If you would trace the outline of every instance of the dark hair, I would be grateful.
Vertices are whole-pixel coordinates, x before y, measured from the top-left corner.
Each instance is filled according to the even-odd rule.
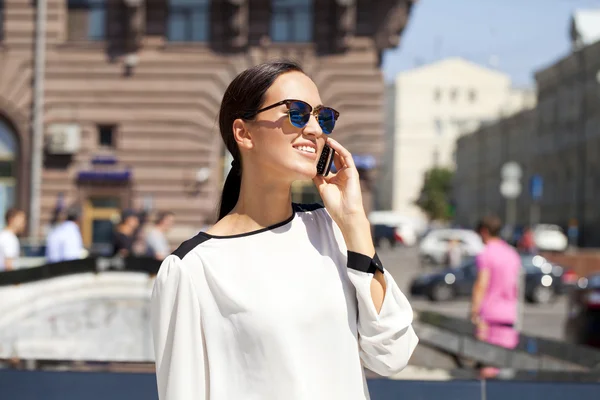
[[[162,211],[156,214],[155,224],[158,225],[162,223],[167,217],[175,215],[174,214],[174,213],[170,211]]]
[[[6,211],[5,216],[5,221],[6,225],[10,224],[10,223],[14,217],[15,218],[17,215],[24,214],[24,211],[20,209],[16,208],[10,208]]]
[[[233,135],[233,123],[237,118],[252,119],[263,104],[266,92],[280,75],[294,71],[305,73],[299,64],[289,60],[281,60],[264,63],[247,69],[234,78],[225,91],[219,113],[219,127],[222,138],[227,149],[233,157],[232,167],[226,178],[222,194],[218,217],[219,221],[234,208],[238,200],[241,186],[241,159],[238,147]]]
[[[502,222],[500,218],[494,215],[488,215],[481,219],[477,226],[477,233],[480,233],[483,228],[493,237],[498,237],[502,228]]]

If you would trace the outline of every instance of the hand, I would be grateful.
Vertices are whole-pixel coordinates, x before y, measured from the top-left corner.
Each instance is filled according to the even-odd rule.
[[[487,339],[488,335],[488,330],[489,326],[488,325],[485,321],[480,319],[476,325],[476,338],[481,341],[485,341]]]
[[[351,153],[334,139],[328,138],[326,143],[335,151],[334,162],[337,172],[326,177],[319,175],[312,179],[320,194],[326,208],[334,221],[341,227],[345,226],[358,217],[366,219],[363,203],[359,174],[354,163]]]

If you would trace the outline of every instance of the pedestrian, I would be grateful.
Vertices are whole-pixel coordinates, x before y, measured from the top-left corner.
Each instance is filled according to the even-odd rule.
[[[148,255],[161,261],[169,255],[170,251],[169,243],[166,236],[167,232],[171,229],[174,221],[174,213],[166,211],[168,212],[158,212],[154,226],[145,234],[146,246],[148,251]]]
[[[204,399],[318,400],[343,399],[348,400],[369,399],[363,365],[381,375],[394,375],[406,365],[418,341],[412,326],[413,313],[409,303],[375,253],[368,219],[364,210],[358,173],[351,154],[335,140],[329,138],[338,115],[337,111],[323,105],[315,84],[296,63],[282,61],[266,63],[247,69],[235,78],[225,91],[219,114],[219,128],[226,147],[233,156],[232,168],[226,178],[217,222],[210,229],[185,242],[162,262],[152,293],[151,309],[159,400]],[[325,206],[291,204],[291,186],[294,181],[312,179]],[[317,175],[317,161],[326,144],[335,151],[336,173],[325,176]]]
[[[80,213],[78,208],[73,206],[66,209],[58,206],[55,211],[51,230],[48,235],[46,243],[46,259],[48,263],[76,260],[84,257],[85,250],[83,244],[79,223]]]
[[[133,255],[134,242],[136,238],[137,229],[140,223],[138,215],[132,210],[126,209],[121,212],[121,222],[118,224],[114,233],[113,242],[113,256],[127,257]]]
[[[535,240],[535,236],[533,231],[530,227],[526,227],[521,237],[518,242],[518,249],[522,252],[528,254],[536,254],[537,250]]]
[[[486,216],[478,225],[477,230],[485,245],[484,249],[476,258],[478,272],[472,293],[471,320],[476,327],[476,335],[478,339],[498,346],[513,349],[518,343],[518,333],[515,328],[517,317],[519,276],[522,267],[520,257],[515,249],[499,237],[502,226],[501,220],[495,216]],[[494,377],[498,372],[497,368],[483,366],[480,371],[483,378]]]
[[[570,249],[574,249],[577,248],[579,240],[579,227],[578,220],[573,218],[569,220],[567,231],[568,241],[568,242]]]
[[[12,270],[17,268],[17,260],[20,255],[20,243],[18,237],[18,235],[22,234],[26,225],[26,217],[25,212],[17,208],[9,208],[5,214],[5,227],[0,233],[0,271],[5,271]]]

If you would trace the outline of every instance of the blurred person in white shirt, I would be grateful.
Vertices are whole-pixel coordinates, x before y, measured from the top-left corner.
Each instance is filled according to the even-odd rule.
[[[78,223],[80,214],[78,208],[71,207],[67,209],[58,208],[55,212],[54,222],[52,230],[48,234],[46,246],[46,260],[50,263],[80,259],[84,256],[84,250],[81,233]]]
[[[0,271],[15,269],[17,267],[16,263],[20,253],[20,243],[18,237],[18,235],[22,234],[26,225],[26,216],[24,211],[16,208],[11,208],[6,212],[5,217],[6,226],[0,233]]]
[[[146,244],[149,255],[161,261],[169,255],[171,251],[166,235],[172,226],[174,221],[174,213],[166,211],[158,213],[154,226],[146,233]]]

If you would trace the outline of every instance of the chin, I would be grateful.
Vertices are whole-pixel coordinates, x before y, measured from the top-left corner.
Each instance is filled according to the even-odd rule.
[[[312,165],[295,165],[290,168],[290,174],[294,181],[303,180],[312,180],[316,176],[317,172],[316,165]]]

